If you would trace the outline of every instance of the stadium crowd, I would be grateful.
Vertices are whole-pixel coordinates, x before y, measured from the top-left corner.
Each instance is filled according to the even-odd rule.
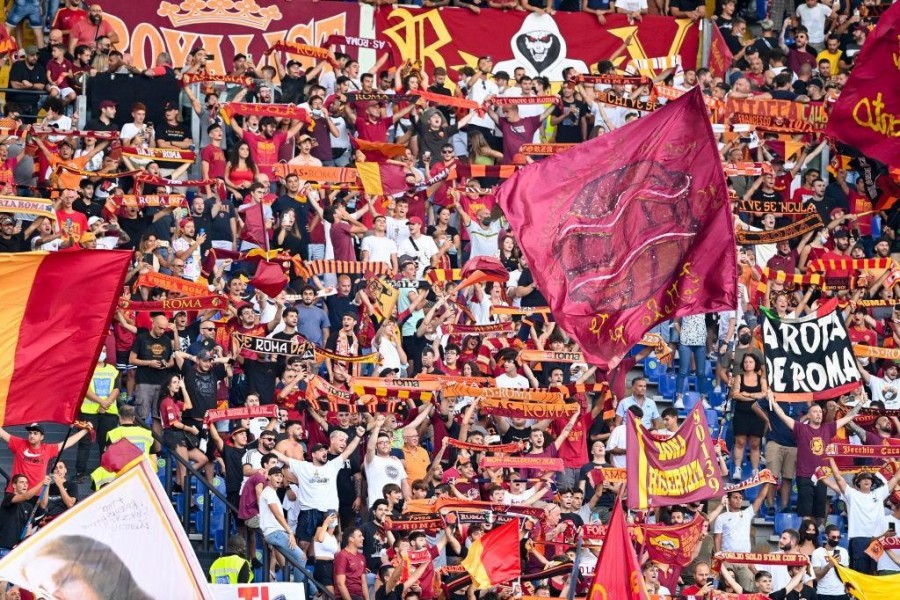
[[[153,312],[118,309],[78,419],[92,423],[100,449],[123,436],[159,452],[145,425],[170,449],[211,477],[220,474],[239,523],[226,560],[214,567],[214,581],[246,581],[265,547],[291,557],[342,600],[434,599],[474,542],[501,520],[499,506],[530,507],[520,549],[526,574],[574,559],[577,534],[587,525],[607,523],[624,481],[608,475],[625,466],[625,419],[632,414],[659,436],[671,436],[690,407],[701,402],[721,442],[716,449],[723,476],[735,483],[770,471],[775,482],[746,487],[717,500],[629,515],[634,522],[678,525],[702,518],[705,536],[672,588],[660,583],[660,573],[672,568],[641,555],[645,585],[656,596],[710,596],[714,589],[789,597],[848,598],[828,558],[867,574],[900,573],[900,554],[888,549],[876,563],[865,551],[871,541],[900,523],[900,498],[890,495],[900,477],[857,470],[853,459],[825,459],[822,448],[834,441],[893,445],[900,425],[896,416],[880,416],[865,427],[853,423],[858,408],[900,409],[900,360],[859,358],[865,386],[849,396],[813,403],[773,403],[766,381],[758,321],[760,306],[787,317],[808,314],[828,295],[837,295],[854,343],[889,349],[900,348],[900,306],[867,307],[863,301],[896,299],[894,268],[846,273],[843,289],[824,290],[801,279],[766,277],[769,270],[802,276],[813,259],[896,258],[900,248],[898,211],[876,211],[860,166],[823,161],[829,143],[815,134],[718,133],[723,164],[756,163],[759,171],[729,176],[737,230],[764,234],[792,224],[799,214],[741,210],[752,202],[812,207],[824,225],[789,240],[740,246],[739,305],[732,311],[679,318],[653,329],[677,358],[677,377],[665,400],[647,392],[667,377],[648,366],[662,349],[642,346],[609,375],[583,362],[552,359],[581,349],[554,321],[525,256],[493,198],[503,176],[488,167],[540,160],[519,151],[525,143],[580,143],[626,126],[644,112],[598,101],[598,94],[648,101],[652,85],[587,84],[568,71],[564,83],[496,70],[487,55],[450,82],[448,72],[408,63],[386,71],[384,56],[366,73],[354,57],[334,50],[309,70],[277,51],[271,65],[257,69],[245,55],[233,56],[229,75],[253,78],[255,86],[210,82],[187,84],[165,104],[165,123],[147,123],[145,105],[122,106],[102,97],[80,132],[74,103],[86,77],[107,71],[170,80],[203,73],[210,57],[198,46],[182,66],[162,52],[149,70],[136,70],[104,27],[102,8],[66,0],[44,42],[42,28],[17,2],[6,25],[28,19],[41,45],[24,47],[11,65],[0,150],[3,195],[52,199],[54,218],[0,211],[0,252],[130,250],[135,257],[127,280],[129,302],[174,301],[198,288],[228,299],[223,307]],[[807,0],[783,15],[746,19],[748,8],[724,0],[713,17],[735,58],[722,78],[703,68],[664,72],[654,83],[683,91],[699,86],[712,105],[732,99],[774,99],[827,107],[840,95],[879,12],[875,2]],[[78,446],[77,461],[46,473],[63,444],[45,444],[42,425],[33,424],[26,441],[0,430],[15,459],[13,477],[0,509],[0,556],[15,546],[45,483],[38,520],[58,515],[78,501],[76,485],[91,476],[90,437],[82,431],[65,443]],[[443,394],[441,385],[461,381],[491,388],[562,391],[579,408],[570,416],[539,419],[495,415],[480,396]],[[754,518],[774,521],[779,514],[795,515],[797,525],[779,531],[779,552],[809,555],[809,566],[714,564],[712,553],[761,551],[753,532]],[[315,180],[319,167],[350,167],[373,162],[400,172],[405,191],[378,197],[353,184]],[[526,595],[555,597],[587,591],[599,545],[583,545],[578,583],[564,574],[522,585]],[[426,499],[491,502],[498,512],[474,504],[478,518],[451,518],[424,528],[405,527]],[[273,103],[302,107],[310,120],[223,112],[230,103]],[[289,267],[287,288],[267,296],[258,256],[270,249]],[[255,352],[240,340],[261,338],[313,344],[315,355]],[[536,461],[523,469],[484,466],[492,445],[516,443],[514,454]],[[614,10],[640,19],[648,2],[586,1],[578,8],[602,16]],[[273,406],[278,416],[208,422],[208,410]],[[502,268],[505,276],[458,289],[459,270],[476,263]],[[487,104],[483,112],[408,97],[420,90]],[[704,6],[681,0],[654,9],[677,17],[704,18]],[[552,95],[554,103],[491,106],[491,98]],[[396,307],[383,315],[375,279],[396,290]],[[471,178],[432,179],[457,164],[473,166]],[[566,2],[527,1],[525,11],[567,10]],[[304,581],[301,571],[276,559],[284,580]],[[615,74],[612,57],[593,66],[593,74]],[[543,470],[539,459],[562,459],[564,471]],[[185,203],[139,200],[185,193]],[[387,99],[359,100],[356,94],[383,94]],[[480,0],[453,3],[478,11]],[[192,119],[200,120],[200,137],[191,136]],[[197,161],[177,160],[197,147]],[[535,360],[529,350],[557,352]],[[816,477],[828,465],[834,477]],[[474,596],[465,586],[451,594]]]

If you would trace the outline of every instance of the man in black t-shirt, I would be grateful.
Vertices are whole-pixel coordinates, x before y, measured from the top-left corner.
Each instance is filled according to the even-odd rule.
[[[129,355],[129,364],[136,367],[135,406],[138,422],[145,423],[158,402],[161,386],[172,372],[174,364],[173,353],[173,336],[169,328],[168,318],[163,315],[157,315],[153,318],[150,330],[143,330],[137,334]]]
[[[32,124],[36,121],[37,106],[40,95],[26,92],[44,91],[48,84],[45,68],[38,64],[38,48],[32,45],[25,48],[25,58],[14,63],[9,71],[9,87],[16,90],[23,90],[23,92],[7,92],[6,97],[7,102],[5,109],[6,115],[15,112],[21,113],[21,121],[26,124]]]
[[[240,491],[244,480],[243,471],[243,459],[246,452],[249,432],[247,428],[240,427],[231,432],[230,444],[226,444],[215,427],[210,427],[210,438],[219,452],[225,465],[225,485],[226,495],[230,503],[237,509],[240,501]]]
[[[588,122],[590,111],[585,103],[575,98],[573,86],[566,84],[561,91],[561,101],[554,111],[550,122],[557,127],[556,142],[561,143],[580,143],[587,139],[589,127]]]
[[[192,138],[188,135],[178,118],[179,114],[179,108],[177,104],[169,102],[164,106],[165,123],[157,129],[156,145],[162,149],[185,150],[189,150],[193,142]],[[159,168],[166,169],[177,169],[181,164],[177,162],[162,161]]]
[[[66,464],[62,461],[58,461],[53,471],[52,480],[47,493],[41,501],[40,508],[36,521],[48,520],[58,516],[73,506],[78,501],[78,487],[74,482],[66,480],[67,470]]]
[[[5,213],[0,215],[0,253],[22,252],[28,250],[21,228],[17,231],[17,227],[11,215]]]
[[[195,358],[181,351],[174,353],[176,363],[183,373],[185,387],[191,399],[192,408],[184,412],[183,421],[187,424],[201,428],[206,412],[216,408],[219,384],[226,376],[231,377],[230,358],[215,358],[209,350],[201,349]]]
[[[5,556],[20,542],[21,534],[27,523],[35,504],[34,499],[44,486],[51,484],[51,477],[47,476],[29,490],[28,485],[28,478],[23,474],[15,474],[12,479],[13,492],[6,492],[0,506],[0,558]]]
[[[361,474],[359,453],[354,453],[344,461],[344,465],[338,472],[336,482],[339,504],[339,513],[341,528],[345,530],[353,526],[355,517],[361,507],[362,502],[361,495]],[[329,435],[328,461],[341,456],[350,437],[342,430],[333,429]]]

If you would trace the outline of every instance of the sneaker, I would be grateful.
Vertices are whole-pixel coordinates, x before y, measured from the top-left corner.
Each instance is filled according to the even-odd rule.
[[[713,406],[711,406],[706,398],[702,398],[702,405],[705,410],[711,410]]]
[[[736,466],[733,474],[732,479],[736,481],[741,481],[742,479],[742,473],[741,468],[739,465],[737,468]]]
[[[680,396],[677,396],[673,405],[674,408],[678,410],[682,410],[685,408],[682,396],[678,395]]]

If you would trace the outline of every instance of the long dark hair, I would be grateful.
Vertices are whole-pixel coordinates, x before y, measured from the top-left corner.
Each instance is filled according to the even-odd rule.
[[[242,146],[246,145],[248,149],[248,155],[245,160],[247,167],[255,173],[259,171],[253,159],[250,145],[246,141],[242,141],[235,145],[229,154],[228,161],[232,170],[237,169],[240,161],[239,150]]]

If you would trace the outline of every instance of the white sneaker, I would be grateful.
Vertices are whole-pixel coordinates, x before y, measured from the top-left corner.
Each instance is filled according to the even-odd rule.
[[[681,410],[685,408],[684,404],[683,399],[681,396],[677,396],[675,400],[673,407],[679,410]]]
[[[702,405],[705,410],[711,410],[712,408],[707,399],[704,398],[702,401]]]
[[[741,481],[742,480],[742,476],[741,467],[739,466],[737,467],[735,467],[735,468],[732,479],[737,481]]]

